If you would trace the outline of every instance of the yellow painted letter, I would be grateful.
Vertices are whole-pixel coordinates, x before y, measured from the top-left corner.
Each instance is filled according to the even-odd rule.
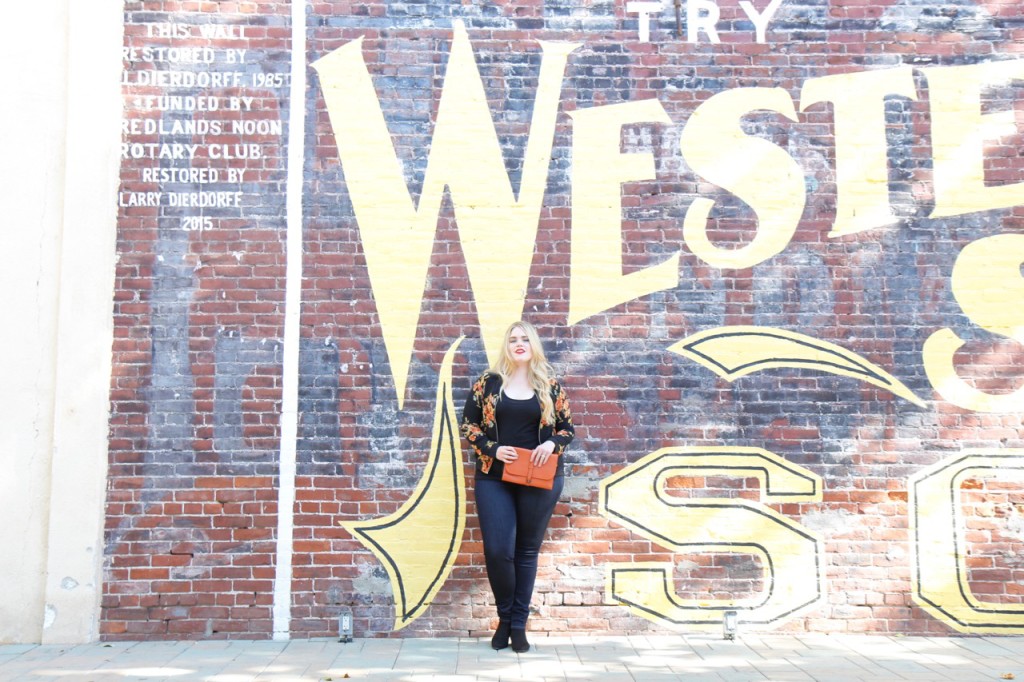
[[[665,493],[667,479],[674,476],[731,476],[756,477],[760,482],[763,502],[812,502],[821,500],[821,479],[817,475],[767,451],[748,447],[673,448],[657,450],[600,483],[600,514],[675,552],[745,553],[758,556],[764,569],[765,593],[747,600],[680,600],[671,582],[672,564],[649,563],[614,564],[607,567],[607,597],[611,602],[626,604],[636,614],[663,625],[692,626],[696,628],[721,627],[723,610],[737,609],[743,622],[777,625],[818,602],[824,594],[823,541],[818,535],[762,504],[743,499],[677,498]]]
[[[948,458],[914,475],[908,482],[912,560],[912,597],[916,603],[942,622],[964,633],[991,633],[1024,634],[1024,605],[1017,603],[1000,603],[980,601],[972,594],[968,580],[966,532],[960,497],[963,482],[970,478],[991,478],[1001,474],[1011,474],[1018,478],[1024,473],[1024,449],[970,451]]]
[[[1024,60],[1008,60],[961,66],[937,67],[922,70],[928,81],[931,106],[935,207],[930,217],[943,217],[1024,204],[1024,183],[986,187],[984,177],[984,143],[1017,132],[1013,110],[983,115],[980,107],[984,89],[1024,78]]]
[[[658,100],[649,99],[575,111],[571,113],[573,125],[572,216],[570,299],[568,323],[573,324],[589,316],[653,292],[674,287],[678,282],[678,252],[657,265],[627,275],[622,272],[621,204],[621,183],[654,178],[654,157],[648,153],[621,154],[621,129],[623,125],[649,122],[670,125],[671,121]]]
[[[966,246],[958,257],[951,276],[952,291],[961,308],[971,321],[990,332],[1024,343],[1024,279],[1021,275],[1021,265],[1024,261],[1024,234],[1005,234],[980,239]],[[1016,412],[1024,410],[1024,387],[1010,394],[990,394],[977,390],[958,377],[953,361],[954,355],[964,343],[952,329],[944,328],[932,333],[923,347],[923,361],[927,376],[935,390],[946,400],[965,409],[982,412]]]
[[[781,252],[790,241],[798,225],[806,201],[803,171],[786,152],[766,140],[747,136],[738,123],[744,114],[761,109],[775,111],[795,122],[796,114],[791,97],[781,88],[741,88],[718,93],[698,107],[687,122],[680,140],[682,155],[693,171],[705,179],[729,191],[750,205],[760,221],[758,231],[752,242],[738,249],[725,249],[714,246],[707,236],[707,220],[715,202],[700,197],[691,204],[684,221],[684,239],[694,254],[715,267],[740,269],[751,267]]]
[[[567,56],[577,45],[562,43],[542,43],[544,53],[518,199],[512,189],[478,69],[464,27],[457,21],[419,204],[414,207],[362,54],[360,38],[315,61],[357,221],[399,402],[402,406],[439,210],[446,184],[450,191],[488,356],[493,360],[501,348],[503,331],[508,322],[521,316],[547,177],[562,78]]]
[[[837,205],[835,222],[829,236],[837,237],[891,224],[897,220],[890,209],[888,186],[888,166],[884,101],[885,95],[897,95],[916,100],[912,69],[903,68],[832,75],[806,81],[802,89],[801,111],[824,100],[833,103],[835,128]]]

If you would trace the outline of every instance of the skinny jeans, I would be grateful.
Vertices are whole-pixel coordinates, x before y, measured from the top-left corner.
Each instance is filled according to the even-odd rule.
[[[548,524],[562,490],[564,477],[556,475],[552,490],[510,483],[494,478],[476,477],[475,490],[477,513],[482,533],[487,574],[496,603],[499,619],[511,621],[511,628],[525,629],[537,572],[538,558]]]

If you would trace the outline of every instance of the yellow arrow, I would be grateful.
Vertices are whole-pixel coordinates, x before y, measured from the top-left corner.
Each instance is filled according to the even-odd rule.
[[[670,346],[668,350],[692,359],[729,381],[759,371],[783,367],[812,369],[854,378],[885,389],[923,408],[926,404],[901,382],[878,366],[858,355],[837,345],[795,332],[768,327],[746,326],[727,326],[701,332],[688,337]]]

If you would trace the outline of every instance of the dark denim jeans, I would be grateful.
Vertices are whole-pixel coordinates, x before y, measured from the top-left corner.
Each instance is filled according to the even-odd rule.
[[[511,628],[525,629],[536,576],[539,552],[550,519],[563,487],[564,476],[556,476],[552,490],[507,483],[498,479],[478,478],[474,481],[477,512],[482,533],[488,578],[495,598],[499,619],[511,621]]]

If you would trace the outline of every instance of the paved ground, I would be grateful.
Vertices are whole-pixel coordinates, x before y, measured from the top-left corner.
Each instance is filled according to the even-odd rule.
[[[535,638],[533,650],[525,654],[492,651],[485,639],[358,639],[345,645],[334,640],[109,643],[73,646],[0,645],[0,680],[49,680],[67,682],[138,680],[207,680],[213,682],[367,680],[384,681],[599,680],[603,682],[681,680],[875,681],[908,680],[961,681],[1015,679],[1024,682],[1024,637],[950,638],[804,635],[792,636],[743,635],[733,642],[710,636],[644,636],[626,637],[583,636]]]

